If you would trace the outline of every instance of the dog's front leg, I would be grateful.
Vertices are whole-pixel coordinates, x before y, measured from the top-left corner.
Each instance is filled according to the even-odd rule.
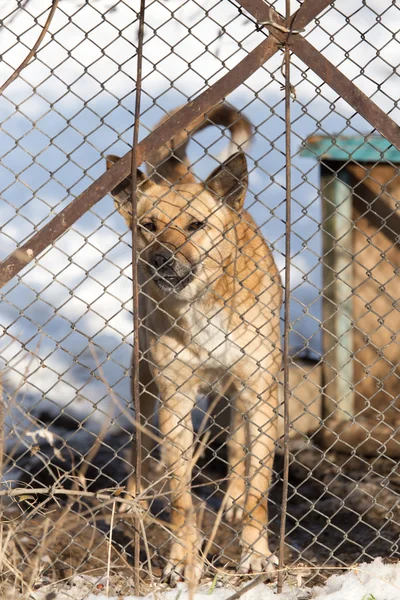
[[[162,377],[161,381],[157,380],[160,391],[160,409],[159,414],[160,428],[164,441],[164,455],[170,484],[171,498],[171,520],[173,541],[171,546],[169,559],[163,574],[169,577],[173,583],[184,577],[189,582],[197,582],[201,573],[199,559],[199,540],[190,487],[192,475],[193,461],[193,441],[192,412],[195,402],[195,392],[192,385],[187,384],[178,389],[170,382],[172,378]]]
[[[248,424],[250,447],[248,489],[244,507],[244,518],[241,539],[243,548],[240,569],[242,573],[264,571],[273,572],[277,559],[270,551],[268,541],[268,494],[271,482],[275,445],[277,433],[274,409],[277,405],[277,386],[272,379],[260,373],[259,377],[246,381],[237,401],[237,405],[241,409]]]
[[[151,453],[154,445],[153,439],[148,433],[159,434],[152,424],[153,417],[156,410],[156,403],[158,392],[148,361],[142,357],[139,364],[140,394],[140,415],[134,416],[144,429],[141,434],[141,475],[140,490],[136,490],[136,476],[135,472],[137,456],[137,448],[136,443],[132,445],[130,453],[130,473],[127,485],[126,497],[130,501],[140,492],[149,495],[151,489],[146,493],[150,483],[150,466],[153,460]],[[127,503],[120,506],[120,513],[131,510],[131,504]],[[144,508],[148,507],[147,500],[143,500],[141,503]],[[134,397],[135,391],[132,387],[132,397]]]

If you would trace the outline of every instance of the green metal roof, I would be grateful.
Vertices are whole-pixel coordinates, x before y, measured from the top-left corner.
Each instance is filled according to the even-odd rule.
[[[317,160],[330,160],[343,162],[351,160],[370,163],[383,162],[400,163],[400,151],[398,150],[384,138],[380,136],[356,136],[352,137],[338,136],[320,136],[316,135],[311,137],[306,140],[305,145],[300,151],[300,155],[304,157],[311,157]]]

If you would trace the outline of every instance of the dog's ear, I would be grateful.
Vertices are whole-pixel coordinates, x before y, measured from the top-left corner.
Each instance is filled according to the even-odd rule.
[[[247,188],[248,182],[248,174],[246,158],[243,152],[238,152],[229,158],[212,172],[206,181],[206,187],[232,208],[238,212],[242,209]]]
[[[131,228],[132,220],[131,188],[132,184],[131,176],[130,175],[126,178],[111,191],[111,195],[113,196],[116,207],[127,223]],[[138,194],[145,193],[154,183],[149,180],[138,168],[137,171],[137,184]],[[120,160],[120,157],[113,155],[107,155],[106,160],[107,170],[109,170],[116,162]]]

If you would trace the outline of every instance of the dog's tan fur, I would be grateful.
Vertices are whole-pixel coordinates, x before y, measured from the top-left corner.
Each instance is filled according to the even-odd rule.
[[[240,571],[261,571],[273,562],[268,544],[267,529],[268,521],[267,496],[270,485],[276,436],[277,378],[281,363],[279,320],[281,297],[280,279],[271,253],[252,218],[243,208],[247,184],[247,166],[244,154],[240,151],[214,171],[204,184],[197,183],[188,166],[185,149],[189,138],[186,132],[171,141],[170,150],[157,152],[150,161],[150,178],[138,171],[138,232],[140,291],[140,373],[142,418],[149,419],[154,411],[154,399],[160,395],[159,421],[164,443],[163,457],[170,472],[171,504],[171,520],[178,537],[172,544],[167,571],[173,576],[193,577],[192,567],[197,567],[198,536],[190,491],[194,438],[192,429],[191,414],[199,392],[217,391],[228,383],[232,409],[232,429],[228,445],[230,468],[226,518],[231,521],[243,519],[242,539],[243,551]],[[213,122],[229,126],[234,140],[244,141],[251,131],[249,123],[226,105],[221,105],[208,115],[209,120],[199,119],[192,128],[191,133]],[[113,191],[117,208],[131,228],[130,180],[126,180]],[[170,257],[159,272],[154,265],[164,253]],[[108,167],[119,158],[108,157]]]

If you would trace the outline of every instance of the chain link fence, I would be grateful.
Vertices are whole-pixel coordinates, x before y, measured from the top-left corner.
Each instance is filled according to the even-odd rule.
[[[1,188],[0,235],[2,427],[1,591],[9,598],[87,597],[91,594],[126,595],[157,590],[200,569],[201,581],[230,587],[271,566],[260,547],[280,556],[279,590],[322,584],[331,573],[377,557],[399,559],[399,377],[398,304],[400,157],[398,69],[400,14],[395,2],[372,0],[346,3],[309,0],[303,3],[216,0],[148,1],[145,5],[138,165],[153,172],[151,186],[139,174],[137,195],[139,227],[132,236],[129,180],[136,91],[139,2],[66,0],[56,3],[39,48],[1,95]],[[52,8],[37,0],[1,3],[0,79],[6,82],[35,45]],[[132,244],[138,247],[140,318],[141,353],[139,366],[142,420],[136,418],[131,380],[134,332],[132,274]],[[249,175],[245,206],[258,225],[239,207],[242,194],[225,183],[226,171],[245,186],[245,170],[226,159],[244,150]],[[186,291],[203,282],[211,309]],[[209,186],[202,196],[188,173]],[[231,197],[229,211],[215,196]],[[183,177],[190,187],[169,188]],[[183,149],[187,140],[189,131],[188,172]],[[285,292],[280,314],[279,289]]]

